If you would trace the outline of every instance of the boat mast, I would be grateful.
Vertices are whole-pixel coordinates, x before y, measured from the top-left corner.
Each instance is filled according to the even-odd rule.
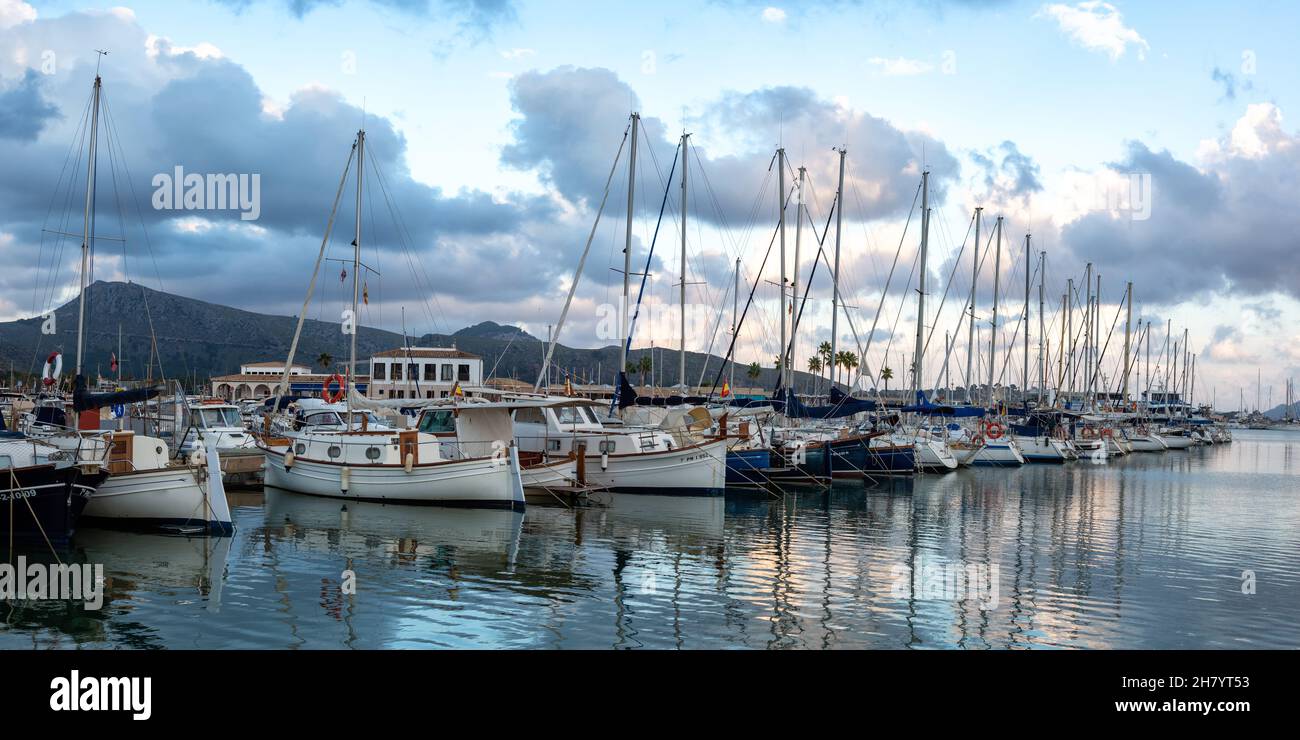
[[[796,339],[799,320],[799,303],[801,236],[804,211],[804,198],[806,175],[806,168],[801,166],[798,171],[799,176],[797,189],[798,193],[798,201],[796,221],[796,231],[793,266],[791,324],[789,343],[784,356],[787,363],[794,363]],[[793,368],[790,373],[792,383],[794,373]]]
[[[78,329],[75,376],[81,376],[83,367],[84,333],[87,282],[90,250],[94,238],[92,221],[95,198],[95,189],[97,157],[97,135],[98,115],[102,82],[98,72],[98,62],[97,71],[93,86],[93,96],[87,168],[87,178],[85,204],[83,219],[83,236],[81,254]],[[107,52],[97,51],[101,58]]]
[[[836,200],[835,204],[836,212],[836,232],[834,264],[832,275],[832,306],[830,370],[830,388],[834,389],[836,380],[837,334],[839,302],[838,287],[838,280],[840,268],[841,238],[842,232],[843,196],[847,147],[842,147],[837,150],[839,155],[839,168]]]
[[[983,207],[975,207],[975,234],[973,255],[971,293],[969,307],[969,316],[967,358],[965,375],[966,397],[967,404],[974,404],[972,389],[972,375],[974,363],[974,349],[976,345],[975,326],[975,319],[977,284],[979,269],[980,232]]]
[[[1101,277],[1099,273],[1096,277],[1096,292],[1094,296],[1093,319],[1093,365],[1090,378],[1090,393],[1092,400],[1092,408],[1097,408],[1097,389],[1101,371],[1101,349],[1100,328]]]
[[[683,132],[681,140],[682,158],[681,185],[681,272],[680,295],[680,340],[679,363],[679,381],[683,389],[682,394],[687,396],[686,363],[686,295],[687,263],[687,222],[688,144],[689,134]]]
[[[1126,406],[1129,402],[1129,383],[1131,342],[1130,338],[1132,317],[1132,281],[1126,284],[1126,300],[1127,311],[1125,329],[1123,380],[1121,403]]]
[[[1022,406],[1027,407],[1028,397],[1028,387],[1031,381],[1029,365],[1029,315],[1031,280],[1030,257],[1031,236],[1028,232],[1025,236],[1025,297],[1023,318],[1024,322],[1023,341],[1023,357],[1024,377],[1021,396]]]
[[[631,145],[629,156],[629,166],[624,258],[621,322],[620,361],[618,373],[626,373],[629,341],[629,314],[630,308],[629,291],[633,226],[637,144],[639,129],[639,113],[632,112]]]
[[[913,357],[913,382],[914,400],[923,390],[924,325],[925,315],[925,301],[928,248],[928,228],[930,212],[928,204],[928,185],[929,173],[928,169],[922,174],[922,221],[918,276],[918,311],[916,327],[915,347]]]
[[[998,295],[1000,288],[1000,260],[1002,237],[1002,229],[1003,217],[998,215],[996,225],[996,244],[994,274],[994,284],[990,339],[990,357],[988,378],[989,400],[991,407],[995,400],[994,384],[995,378],[997,329],[998,313]]]
[[[356,354],[357,336],[359,329],[358,305],[360,284],[358,274],[360,267],[364,164],[365,130],[361,128],[357,135],[357,172],[354,245],[354,266],[352,278],[353,283],[351,313],[352,317],[349,366],[348,391],[346,395],[347,423],[346,428],[350,430],[353,424],[352,409],[352,394],[356,380]],[[408,375],[411,368],[408,363]]]
[[[1039,322],[1040,326],[1038,347],[1039,383],[1037,396],[1040,406],[1045,392],[1047,361],[1044,350],[1045,332],[1045,295],[1044,291],[1045,269],[1045,251],[1040,251],[1040,259],[1039,308]]]
[[[737,257],[734,276],[733,301],[733,329],[732,333],[733,337],[733,353],[737,341],[738,329],[738,298],[740,283],[740,270],[741,260]],[[735,389],[735,359],[734,355],[731,359],[729,378],[730,379],[728,384],[730,388]]]
[[[780,250],[779,254],[780,264],[780,280],[779,284],[780,296],[780,339],[778,360],[779,364],[777,370],[782,393],[788,393],[785,354],[788,340],[787,329],[786,277],[785,224],[785,149],[780,147],[777,151],[778,165],[778,203]]]
[[[1076,346],[1073,332],[1074,300],[1074,289],[1073,278],[1067,278],[1067,293],[1064,307],[1066,311],[1065,333],[1061,350],[1066,362],[1065,375],[1066,387],[1066,405],[1068,405],[1075,388],[1074,383],[1075,354]]]

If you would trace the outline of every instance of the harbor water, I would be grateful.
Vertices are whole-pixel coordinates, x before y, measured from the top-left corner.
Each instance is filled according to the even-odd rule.
[[[739,493],[722,498],[617,496],[604,507],[529,506],[526,513],[354,504],[275,491],[234,495],[236,534],[226,539],[192,539],[82,529],[64,559],[104,565],[104,605],[90,612],[78,601],[0,602],[0,648],[294,648],[327,649],[430,648],[700,649],[1300,648],[1300,432],[1235,430],[1233,444],[1127,456],[1110,462],[976,469],[786,494]]]

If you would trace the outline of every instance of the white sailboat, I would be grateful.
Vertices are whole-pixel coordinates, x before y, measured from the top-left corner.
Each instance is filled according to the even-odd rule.
[[[369,429],[365,416],[358,420],[350,410],[360,397],[352,387],[348,390],[344,429],[292,429],[275,436],[267,434],[259,441],[265,455],[265,484],[299,493],[357,501],[521,509],[525,506],[518,448],[513,442],[509,416],[504,410],[484,411],[483,424],[496,426],[501,446],[493,450],[472,449],[417,430]],[[310,285],[297,326],[273,408],[278,408],[280,395],[286,387],[307,310],[351,164],[356,161],[355,236],[353,240],[352,315],[357,316],[360,288],[359,281],[365,147],[365,129],[358,132],[340,181]],[[349,387],[356,376],[356,326],[350,333]]]

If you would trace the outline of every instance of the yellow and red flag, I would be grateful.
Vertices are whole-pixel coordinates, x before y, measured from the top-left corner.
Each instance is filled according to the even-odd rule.
[[[721,395],[722,398],[725,398],[729,396],[731,391],[730,390],[729,382],[725,381],[722,388]]]

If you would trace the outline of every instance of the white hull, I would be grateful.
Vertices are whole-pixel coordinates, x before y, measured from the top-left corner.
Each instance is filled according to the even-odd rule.
[[[1179,435],[1154,435],[1170,449],[1178,450],[1187,449],[1193,446],[1196,443],[1191,438]]]
[[[1036,437],[1016,436],[1015,441],[1026,461],[1035,462],[1065,462],[1076,457],[1069,449],[1064,441],[1049,437]]]
[[[967,465],[992,466],[1015,466],[1025,464],[1025,459],[1014,441],[986,441],[981,447],[967,452],[963,463]]]
[[[526,490],[539,490],[571,488],[577,485],[577,464],[575,460],[559,460],[533,466],[525,467],[521,472],[522,485]]]
[[[297,457],[286,470],[284,452],[267,449],[265,469],[266,485],[304,494],[359,501],[479,507],[524,508],[524,496],[516,447],[511,446],[509,457],[489,457],[447,461],[413,466],[409,473],[400,465],[348,465],[316,462]],[[347,470],[346,486],[343,478]]]
[[[726,478],[726,440],[721,439],[671,450],[641,453],[606,455],[587,455],[585,463],[585,473],[588,483],[609,488],[616,492],[693,495],[721,495],[725,492]]]
[[[195,466],[177,466],[168,468],[111,475],[92,495],[82,515],[88,525],[100,524],[137,529],[178,529],[187,531],[193,527],[200,527],[207,531],[220,534],[233,533],[231,514],[219,476],[215,485],[208,485],[206,469]]]
[[[960,466],[952,452],[944,442],[937,440],[921,438],[905,441],[914,444],[914,452],[917,466],[925,471],[936,472],[943,472],[956,469]]]
[[[1127,438],[1134,452],[1162,452],[1167,450],[1168,446],[1157,435],[1135,435]]]

